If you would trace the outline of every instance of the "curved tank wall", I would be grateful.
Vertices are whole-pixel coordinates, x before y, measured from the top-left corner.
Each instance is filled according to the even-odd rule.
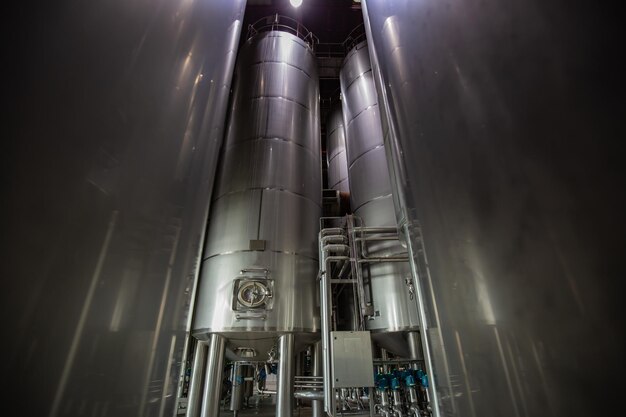
[[[345,133],[343,115],[341,104],[337,103],[332,109],[327,119],[326,125],[327,137],[326,147],[328,172],[328,188],[337,190],[343,192],[349,193],[348,168]]]
[[[623,408],[624,336],[623,292],[614,289],[623,274],[624,198],[624,178],[617,138],[623,136],[623,94],[618,87],[624,75],[616,57],[606,51],[615,50],[613,31],[619,30],[604,9],[565,1],[517,0],[480,5],[468,0],[449,2],[429,1],[363,0],[363,9],[381,104],[389,121],[390,160],[398,174],[397,188],[413,246],[429,257],[417,256],[425,311],[425,352],[430,349],[435,363],[432,380],[439,398],[432,402],[435,416],[528,417],[610,415]]]
[[[349,179],[351,187],[351,203],[354,214],[363,220],[364,226],[396,226],[390,179],[387,166],[377,97],[366,42],[361,42],[352,49],[346,57],[340,72],[340,79],[346,135]],[[415,301],[410,299],[406,278],[411,275],[409,265],[402,263],[371,264],[364,274],[370,277],[373,300],[377,316],[366,322],[367,329],[373,332],[395,332],[407,330],[414,330],[418,328],[418,317]],[[369,246],[369,253],[374,256],[383,256],[395,253],[402,253],[407,250],[399,245],[381,244]],[[381,346],[396,352],[406,344],[397,340],[392,344],[391,336],[374,337]]]
[[[273,346],[277,334],[288,332],[313,333],[319,328],[316,278],[318,263],[317,235],[321,213],[321,165],[317,63],[314,54],[307,44],[296,36],[280,31],[259,33],[246,42],[240,52],[236,69],[231,111],[214,198],[212,203],[193,327],[194,336],[202,338],[213,332],[221,333],[229,339],[231,348],[250,347],[262,355]]]
[[[16,65],[2,93],[10,105],[4,126],[12,140],[4,151],[2,219],[3,276],[7,277],[0,296],[3,321],[2,375],[11,375],[11,383],[3,384],[4,398],[27,398],[18,405],[22,415],[53,417],[88,415],[124,417],[173,416],[184,359],[192,293],[200,263],[203,238],[220,147],[224,136],[229,95],[246,4],[246,0],[136,2],[123,0],[94,0],[84,3],[62,0],[37,5],[15,4],[7,31],[20,35],[5,42]]]

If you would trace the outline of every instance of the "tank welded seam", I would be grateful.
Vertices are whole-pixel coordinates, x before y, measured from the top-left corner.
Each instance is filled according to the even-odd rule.
[[[257,36],[259,36],[257,43],[261,43],[264,38],[284,38],[302,47],[311,54],[314,59],[315,55],[308,43],[301,39],[288,32],[283,31],[279,30],[271,30],[273,31],[263,32],[263,36],[257,35],[254,36],[247,41],[249,46],[253,43],[248,41],[253,40]],[[289,36],[283,36],[287,34]]]
[[[245,97],[241,100],[260,100],[268,98],[273,99],[281,99],[290,102],[294,103],[310,111],[312,110],[311,108],[293,99],[286,97],[282,96],[260,95],[259,96]]]
[[[358,80],[361,78],[363,78],[365,74],[372,72],[371,66],[370,69],[363,72],[359,74],[353,79],[345,86],[346,91]]]
[[[289,328],[286,331],[284,328],[272,327],[222,327],[220,328],[208,328],[192,329],[192,333],[195,337],[197,335],[202,335],[206,333],[216,333],[220,334],[237,333],[241,333],[245,331],[274,332],[286,332],[309,333],[316,333],[320,330],[313,327],[309,328],[297,327]],[[246,338],[234,338],[228,337],[229,340],[241,340],[250,341]],[[270,338],[254,339],[257,340],[264,340],[275,339],[276,336]]]
[[[371,152],[381,148],[384,148],[384,144],[379,144],[381,145],[375,145],[377,146],[368,149],[356,157],[353,162],[348,164],[348,169],[350,170],[362,157]]]
[[[353,59],[355,59],[355,55],[356,56],[360,54],[362,49],[366,49],[367,53],[367,59],[370,63],[369,67],[370,67],[371,70],[371,59],[370,59],[368,50],[367,45],[367,41],[365,40],[354,46],[346,55],[346,56],[343,61],[341,67],[343,68],[348,65],[347,63]],[[365,44],[362,46],[360,45]]]
[[[241,145],[248,144],[254,142],[260,142],[264,140],[268,140],[284,142],[291,143],[298,147],[310,152],[313,156],[317,156],[317,152],[315,152],[311,149],[293,140],[274,136],[275,137],[268,137],[256,136],[258,137],[253,137],[240,141],[228,146],[224,150],[224,154],[233,148],[235,148]]]
[[[348,177],[345,177],[341,179],[337,182],[331,186],[330,187],[331,189],[335,189],[335,187],[339,184],[348,180]]]
[[[366,328],[372,332],[376,334],[401,332],[414,330],[418,330],[419,326],[418,324],[399,327],[380,327],[372,328],[376,323],[377,317],[366,323]],[[383,317],[377,324],[384,325],[386,321]]]
[[[250,63],[245,66],[250,67],[252,67],[257,66],[268,63],[273,63],[282,64],[296,69],[300,71],[305,74],[308,78],[312,80],[312,77],[308,72],[301,68],[295,65],[288,63],[284,61],[270,60],[266,60],[268,61],[257,61]]]
[[[344,61],[359,53],[359,51],[363,49],[367,49],[367,40],[362,40],[351,48],[349,52],[346,54],[346,58]],[[368,56],[369,58],[369,54],[368,52]]]
[[[377,103],[370,105],[358,112],[357,114],[352,117],[348,123],[348,127],[361,115],[371,109],[375,107],[378,107],[378,103]],[[381,118],[377,118],[378,121]],[[382,127],[381,130],[382,132]]]
[[[253,339],[256,341],[265,340],[275,340],[276,338],[276,336],[271,336],[273,337],[261,337]],[[249,341],[249,339],[245,338],[240,338],[242,339],[237,338],[229,337],[229,341]]]
[[[240,249],[242,250],[237,250],[222,252],[205,257],[201,260],[205,261],[218,256],[235,254],[242,253],[265,252],[290,255],[303,257],[308,258],[317,262],[319,258],[307,255],[301,253],[288,251],[270,250],[258,251],[260,250]]]
[[[346,152],[344,147],[342,150],[338,152],[328,160],[328,164],[330,165],[330,163],[340,155],[343,153],[345,154]],[[347,158],[347,153],[346,155],[346,160]]]
[[[344,127],[343,123],[341,123],[337,125],[326,135],[330,136],[341,127],[343,128]]]
[[[367,204],[373,201],[380,200],[392,197],[392,195],[390,192],[389,194],[378,196],[370,199],[365,202],[354,209],[353,208],[353,212],[355,212]]]
[[[276,190],[290,194],[292,194],[302,198],[311,202],[320,208],[322,208],[322,205],[317,203],[312,199],[303,194],[298,193],[290,190],[285,189],[281,187],[270,186],[268,187],[250,187],[243,189],[235,190],[222,194],[221,194],[211,201],[214,203],[223,197],[252,190],[271,190],[276,191]]]

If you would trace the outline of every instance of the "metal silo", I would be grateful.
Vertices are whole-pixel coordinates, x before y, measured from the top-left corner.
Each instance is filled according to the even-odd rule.
[[[623,380],[623,295],[610,290],[623,262],[611,263],[609,254],[622,253],[615,244],[623,241],[624,232],[616,220],[624,217],[623,191],[617,201],[615,190],[624,189],[623,178],[611,163],[615,133],[622,120],[623,107],[615,106],[622,94],[613,88],[621,70],[611,73],[612,60],[597,52],[612,48],[608,10],[572,7],[570,2],[515,1],[477,8],[472,1],[448,2],[395,0],[362,1],[377,89],[388,129],[385,145],[390,145],[390,166],[397,172],[394,190],[404,203],[398,207],[419,274],[417,282],[422,297],[426,359],[432,358],[433,416],[572,416],[609,415],[622,403],[620,386]],[[597,390],[577,381],[602,381]],[[579,21],[591,22],[580,32]]]
[[[345,58],[340,74],[344,120],[346,128],[346,134],[349,182],[351,187],[351,206],[354,213],[368,227],[396,226],[391,187],[385,155],[379,108],[366,42],[361,42],[354,47]],[[372,332],[374,340],[382,347],[403,355],[408,354],[408,347],[402,336],[401,332],[419,329],[418,318],[415,302],[410,295],[410,285],[411,273],[409,265],[405,263],[378,263],[367,266],[363,274],[370,280],[372,301],[376,312],[375,316],[366,321],[366,328]],[[369,254],[377,256],[386,256],[406,252],[405,248],[396,243],[379,243],[369,246]],[[388,332],[395,332],[393,336]]]
[[[328,188],[337,190],[343,192],[349,193],[348,168],[346,149],[346,142],[343,115],[341,106],[338,102],[333,108],[328,116],[326,124],[327,138],[326,144],[328,175]]]
[[[299,37],[286,32],[273,30],[253,35],[241,48],[236,69],[229,124],[221,157],[221,164],[211,209],[193,325],[193,334],[200,339],[210,339],[218,355],[223,346],[236,352],[254,352],[253,360],[267,360],[269,351],[278,348],[285,370],[279,369],[279,375],[292,374],[290,363],[295,350],[313,341],[319,328],[316,277],[318,269],[317,233],[321,207],[321,165],[319,111],[319,84],[315,57],[310,45]],[[279,388],[277,414],[290,413],[291,395],[286,391],[283,396]]]

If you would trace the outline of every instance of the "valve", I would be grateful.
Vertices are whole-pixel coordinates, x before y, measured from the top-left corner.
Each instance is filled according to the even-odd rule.
[[[376,386],[379,391],[383,391],[387,390],[389,386],[389,382],[386,376],[385,375],[381,375],[379,374],[376,382]]]
[[[400,389],[400,382],[398,378],[397,377],[393,377],[391,380],[391,388],[394,392],[395,391],[399,389]]]

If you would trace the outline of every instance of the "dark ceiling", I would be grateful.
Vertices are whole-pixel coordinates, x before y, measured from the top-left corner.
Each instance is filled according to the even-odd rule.
[[[248,0],[244,21],[244,37],[247,32],[248,25],[263,17],[278,13],[298,20],[318,37],[321,43],[335,43],[343,42],[351,30],[362,22],[362,13],[360,4],[350,0],[304,0],[301,6],[297,8],[291,6],[289,0]]]

